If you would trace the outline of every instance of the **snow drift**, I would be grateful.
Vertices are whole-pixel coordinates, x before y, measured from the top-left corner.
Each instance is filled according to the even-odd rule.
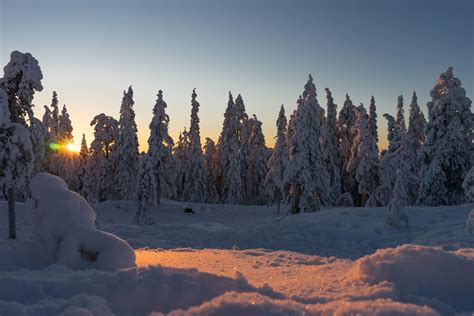
[[[30,187],[33,198],[28,201],[29,220],[32,225],[32,233],[43,243],[47,255],[51,257],[54,262],[75,269],[85,269],[89,268],[107,270],[113,270],[135,266],[135,255],[133,249],[123,240],[111,234],[98,230],[95,226],[96,213],[82,196],[69,190],[63,179],[46,173],[38,173],[31,181]]]
[[[373,254],[362,258],[356,261],[352,270],[359,280],[372,284],[390,282],[398,293],[400,300],[417,303],[423,303],[431,306],[445,313],[453,313],[452,307],[458,312],[474,310],[474,258],[461,255],[454,252],[448,252],[438,248],[407,244],[396,248],[382,249]]]

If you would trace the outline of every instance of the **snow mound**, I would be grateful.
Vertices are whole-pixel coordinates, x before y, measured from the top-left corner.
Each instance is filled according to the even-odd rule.
[[[407,244],[396,248],[382,249],[371,255],[362,258],[356,261],[351,271],[354,276],[362,281],[371,284],[390,282],[398,292],[400,300],[419,303],[424,303],[446,313],[453,313],[452,307],[457,312],[474,310],[474,257],[453,253],[437,248]]]
[[[245,293],[229,292],[199,306],[190,308],[187,311],[179,310],[167,314],[171,316],[184,316],[227,315],[225,316],[240,315],[254,316],[263,315],[271,316],[298,315],[334,315],[339,316],[362,315],[432,315],[440,315],[430,308],[425,306],[418,306],[411,304],[406,304],[386,299],[380,299],[372,301],[337,301],[326,304],[310,305],[305,305],[294,301],[273,299],[257,293]],[[155,316],[162,315],[155,313],[151,316]]]
[[[135,266],[135,253],[128,243],[114,235],[98,230],[95,226],[96,213],[83,197],[76,193],[69,190],[63,179],[47,173],[39,173],[32,178],[30,186],[33,199],[28,200],[29,220],[32,225],[32,232],[42,243],[45,247],[46,253],[51,257],[53,262],[75,269],[86,269],[90,268],[106,270],[113,270]]]

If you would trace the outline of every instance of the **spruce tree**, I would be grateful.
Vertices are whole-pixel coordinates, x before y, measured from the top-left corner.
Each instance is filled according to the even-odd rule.
[[[76,158],[76,161],[74,169],[74,173],[72,179],[70,189],[79,193],[83,192],[85,178],[87,169],[87,164],[90,154],[88,146],[86,141],[85,134],[82,134],[81,146],[79,154]]]
[[[218,165],[217,148],[215,143],[211,138],[206,138],[206,142],[204,146],[204,163],[206,171],[207,176],[207,180],[209,188],[209,193],[208,197],[207,202],[212,203],[219,202],[220,199],[218,191],[218,173],[217,175]]]
[[[242,195],[240,199],[242,203],[244,201],[249,202],[252,198],[252,190],[250,182],[251,175],[249,174],[252,162],[250,160],[250,153],[251,149],[250,140],[250,136],[252,128],[254,121],[249,118],[245,110],[245,105],[242,97],[239,93],[235,101],[235,114],[237,118],[238,133],[237,138],[238,138],[239,156],[241,172],[241,182],[242,186],[241,193]]]
[[[352,149],[351,150],[351,157],[347,167],[350,172],[355,171],[358,184],[358,192],[361,196],[360,206],[364,206],[368,198],[377,187],[379,180],[379,176],[378,153],[374,136],[368,127],[368,115],[362,103],[356,108],[357,118],[356,122],[352,129],[355,136]]]
[[[187,177],[189,176],[188,169],[189,159],[188,161],[190,147],[189,136],[185,127],[184,131],[179,134],[178,142],[173,150],[173,158],[175,163],[176,171],[176,180],[177,200],[183,201],[185,197],[184,192],[185,185],[188,181]]]
[[[280,203],[285,200],[286,195],[283,184],[285,168],[286,168],[288,161],[287,131],[287,119],[285,115],[285,110],[283,104],[281,106],[278,118],[276,122],[277,130],[276,141],[274,149],[272,154],[268,161],[267,165],[268,171],[265,180],[265,187],[267,191],[269,202],[277,202],[277,210],[280,214]]]
[[[408,135],[416,151],[417,151],[425,141],[425,135],[426,121],[424,115],[419,106],[417,102],[417,96],[415,90],[413,93],[412,101],[410,105],[409,118]]]
[[[292,213],[318,211],[324,202],[328,200],[329,192],[329,175],[325,169],[324,164],[322,144],[320,140],[321,133],[320,108],[316,98],[316,90],[310,77],[305,87],[308,87],[303,105],[299,105],[294,120],[294,131],[291,139],[289,153],[289,162],[285,174],[285,182],[288,183],[289,191],[289,199]]]
[[[266,191],[264,183],[267,172],[267,162],[270,155],[270,151],[265,144],[265,138],[262,131],[262,122],[258,120],[257,116],[254,114],[250,124],[251,128],[249,140],[250,150],[247,161],[248,168],[247,173],[247,182],[246,186],[247,190],[247,201],[258,204],[263,203],[266,199]]]
[[[369,130],[376,142],[376,147],[377,153],[379,152],[378,143],[379,140],[378,137],[377,116],[375,100],[374,96],[372,96],[370,101],[369,112],[368,126]]]
[[[350,192],[353,200],[358,200],[359,198],[357,187],[357,183],[354,172],[348,172],[347,168],[350,158],[350,154],[353,143],[354,136],[352,132],[352,128],[356,121],[355,108],[348,94],[346,94],[346,98],[343,107],[339,113],[338,120],[340,144],[340,155],[342,163],[342,184],[343,192]]]
[[[239,135],[241,127],[235,104],[231,92],[229,92],[229,98],[227,107],[224,116],[223,128],[218,143],[219,178],[221,202],[231,204],[239,204],[243,199],[243,186],[241,162],[240,147],[240,140]]]
[[[41,81],[43,77],[38,61],[29,53],[24,54],[17,51],[11,53],[9,62],[4,68],[4,76],[0,79],[1,99],[1,103],[0,108],[3,108],[0,120],[3,126],[0,133],[4,136],[2,141],[5,147],[1,150],[3,157],[3,165],[0,169],[0,184],[7,196],[9,213],[9,218],[10,238],[16,238],[15,207],[14,201],[18,198],[23,201],[26,197],[27,186],[33,167],[34,160],[30,136],[28,129],[26,129],[26,116],[33,117],[33,98],[36,91],[42,91],[43,87]]]
[[[423,205],[450,205],[462,203],[464,199],[464,192],[462,188],[462,182],[471,167],[473,154],[473,140],[472,136],[473,118],[471,108],[471,101],[466,95],[465,89],[461,87],[461,81],[453,75],[453,68],[449,67],[446,72],[442,73],[430,93],[432,99],[428,104],[429,120],[426,131],[426,142],[422,145],[420,153],[422,166],[421,171],[421,183],[417,203]]]
[[[67,111],[66,105],[63,105],[63,107],[61,113],[58,118],[58,122],[57,139],[59,143],[63,146],[73,142],[73,137],[72,133],[73,129],[71,120],[69,115]]]
[[[153,117],[149,126],[150,130],[150,135],[148,139],[148,153],[152,161],[154,174],[155,192],[156,204],[160,204],[160,197],[177,198],[176,194],[176,171],[173,156],[173,152],[174,142],[172,138],[169,134],[169,117],[166,113],[167,104],[163,99],[163,94],[162,90],[159,90],[156,102],[153,109]]]
[[[94,117],[89,125],[94,126],[94,139],[91,144],[91,155],[87,166],[87,170],[85,178],[85,185],[88,193],[91,197],[91,201],[96,200],[100,202],[113,198],[114,194],[115,167],[113,157],[113,152],[115,148],[118,130],[118,122],[113,118],[102,113]]]
[[[465,192],[465,201],[469,203],[470,203],[474,202],[474,167],[471,167],[462,184],[462,186]]]
[[[154,177],[153,170],[153,164],[149,155],[143,152],[140,156],[138,168],[138,172],[136,192],[135,194],[136,198],[136,215],[134,219],[134,224],[141,225],[152,225],[153,223],[151,213],[151,209],[154,203],[154,194],[153,181]]]
[[[407,205],[408,196],[407,193],[407,183],[406,174],[403,169],[398,169],[396,172],[396,182],[392,196],[388,206],[389,210],[388,216],[386,222],[389,225],[399,229],[403,228],[408,226],[408,217],[404,210]]]
[[[335,205],[340,196],[342,187],[341,176],[342,163],[339,151],[340,145],[338,124],[337,121],[337,106],[334,102],[331,91],[326,87],[327,109],[326,132],[326,140],[325,144],[327,153],[327,157],[325,163],[330,176],[330,190],[331,204]]]
[[[187,152],[187,164],[185,172],[186,173],[183,191],[183,197],[185,201],[196,202],[203,202],[207,201],[209,193],[208,190],[208,185],[207,176],[204,164],[204,160],[200,136],[199,118],[198,113],[200,104],[196,99],[197,95],[194,88],[192,93],[191,108],[192,106],[190,127],[188,135],[189,139],[189,149]]]
[[[118,198],[122,200],[133,200],[134,198],[137,178],[138,160],[139,156],[138,147],[137,126],[135,120],[135,114],[133,108],[134,103],[133,98],[133,90],[130,85],[127,92],[123,91],[123,97],[120,110],[120,117],[118,123],[118,129],[116,147],[116,151],[117,155],[116,160],[115,185]]]

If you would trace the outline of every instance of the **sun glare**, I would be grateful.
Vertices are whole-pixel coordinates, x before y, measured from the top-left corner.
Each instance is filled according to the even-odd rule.
[[[65,146],[65,147],[68,151],[73,152],[79,152],[79,150],[73,145],[75,144],[70,143]]]

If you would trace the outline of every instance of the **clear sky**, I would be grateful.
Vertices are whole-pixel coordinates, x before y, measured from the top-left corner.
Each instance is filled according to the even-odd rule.
[[[73,122],[75,142],[79,144],[81,134],[85,132],[89,143],[92,137],[92,129],[89,124],[94,115],[103,112],[118,118],[123,89],[133,85],[140,146],[145,149],[151,115],[158,90],[162,88],[171,120],[171,132],[175,139],[180,130],[189,125],[191,91],[196,88],[200,104],[201,136],[217,139],[221,129],[229,91],[242,94],[248,114],[255,114],[262,120],[267,143],[272,146],[279,105],[284,104],[289,115],[310,73],[314,76],[320,104],[325,107],[325,87],[330,87],[340,110],[347,92],[357,106],[361,102],[368,106],[371,94],[375,96],[379,117],[379,129],[382,146],[386,143],[386,123],[382,116],[385,112],[394,113],[398,94],[404,94],[406,107],[410,103],[412,91],[417,90],[419,102],[425,112],[430,90],[439,74],[451,65],[472,99],[474,88],[474,71],[473,26],[474,1],[466,0],[402,0],[268,1],[192,0],[158,1],[0,0],[0,65],[6,65],[11,51],[30,52],[38,59],[44,75],[44,91],[35,95],[36,115],[41,118],[44,104],[50,104],[52,90],[58,91],[60,104],[67,104]]]

